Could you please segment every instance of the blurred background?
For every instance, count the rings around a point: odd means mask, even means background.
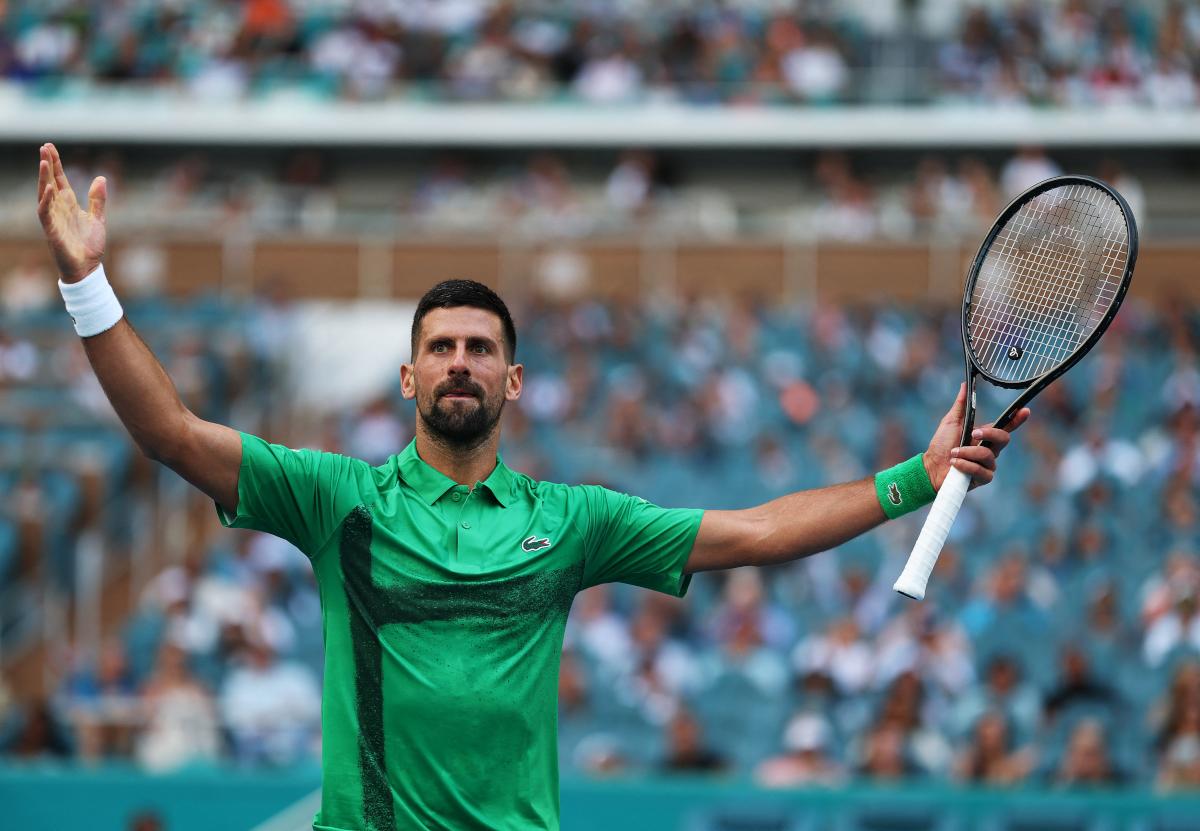
[[[1119,188],[1137,214],[1143,241],[1133,292],[1103,343],[1040,399],[994,486],[969,498],[921,605],[890,591],[924,514],[891,524],[835,551],[779,568],[698,575],[682,601],[615,584],[581,593],[572,610],[561,668],[559,725],[564,829],[978,829],[1183,831],[1200,828],[1199,310],[1195,260],[1200,253],[1200,3],[1167,1],[701,0],[206,0],[0,1],[0,800],[15,828],[306,829],[319,783],[321,632],[316,588],[305,557],[273,536],[220,530],[211,503],[138,453],[108,406],[64,313],[34,212],[38,144],[55,140],[82,199],[94,174],[109,177],[109,272],[129,316],[197,414],[281,442],[383,461],[411,439],[415,414],[397,390],[414,300],[438,280],[465,276],[496,286],[515,312],[528,385],[505,417],[505,462],[542,480],[602,483],[670,506],[745,507],[787,492],[864,476],[922,450],[961,381],[958,311],[966,268],[1000,207],[1028,185],[1063,171],[1100,176]]]

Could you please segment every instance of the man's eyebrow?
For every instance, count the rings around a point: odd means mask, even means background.
[[[432,334],[424,339],[424,343],[429,344],[433,344],[445,342],[453,342],[464,336],[468,344],[476,344],[480,343],[490,345],[495,345],[500,342],[495,337],[484,335],[477,335],[457,336],[446,334]]]

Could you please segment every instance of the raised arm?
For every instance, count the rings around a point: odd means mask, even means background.
[[[751,565],[761,566],[782,563],[835,547],[881,524],[887,518],[877,497],[873,479],[868,479],[790,494],[754,508],[734,511],[706,511],[685,569],[686,573]],[[987,425],[972,432],[976,441],[987,441],[991,446],[958,447],[965,404],[965,383],[952,407],[940,423],[922,459],[934,489],[940,486],[952,464],[971,476],[976,484],[987,484],[994,475],[997,454],[1008,444],[1009,434],[1027,420],[1030,411],[1023,409],[1004,430]]]
[[[184,406],[168,374],[124,317],[107,330],[82,339],[87,357],[111,404],[143,454],[165,464],[232,513],[236,511],[238,478],[241,459],[241,439],[235,430],[200,419]],[[59,154],[51,143],[40,148],[38,213],[49,247],[65,284],[79,283],[100,266],[106,243],[105,215],[106,183],[103,177],[95,178],[89,189],[87,211],[81,209],[67,180]]]

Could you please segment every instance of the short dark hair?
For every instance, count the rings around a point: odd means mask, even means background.
[[[424,318],[431,310],[441,308],[470,307],[482,309],[496,314],[502,323],[505,354],[509,364],[514,363],[517,340],[515,326],[506,304],[493,290],[481,283],[470,280],[457,279],[440,282],[425,293],[419,302],[413,318],[411,334],[412,359],[416,357],[421,324]]]

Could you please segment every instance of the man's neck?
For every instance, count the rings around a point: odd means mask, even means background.
[[[423,461],[449,478],[460,484],[472,486],[487,479],[496,466],[500,434],[499,429],[495,429],[481,443],[469,448],[452,445],[429,431],[418,418],[416,433],[416,451]]]

